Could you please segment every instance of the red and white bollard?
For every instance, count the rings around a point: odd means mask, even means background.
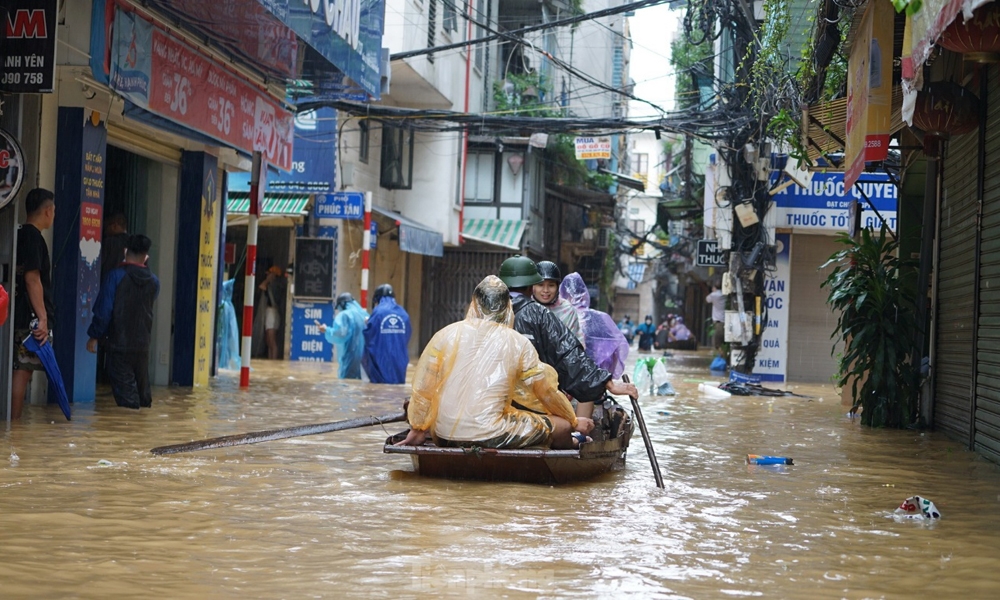
[[[242,330],[240,388],[249,388],[253,322],[253,305],[255,293],[255,274],[259,217],[266,181],[266,164],[260,152],[254,152],[250,186],[250,200],[247,239],[243,319]]]
[[[365,201],[364,214],[364,227],[362,245],[362,272],[360,298],[361,307],[367,310],[368,306],[367,299],[369,284],[370,251],[371,245],[371,224],[372,192],[365,192],[364,197]]]

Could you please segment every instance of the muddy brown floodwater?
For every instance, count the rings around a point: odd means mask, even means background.
[[[94,406],[77,406],[73,422],[64,422],[56,406],[34,407],[2,437],[0,456],[0,597],[391,597],[607,597],[626,593],[642,597],[998,597],[1000,586],[1000,470],[937,434],[866,430],[848,419],[831,386],[794,386],[812,398],[704,397],[696,383],[707,378],[705,353],[672,358],[671,374],[678,396],[641,399],[666,482],[666,491],[657,490],[637,431],[626,470],[588,483],[553,487],[430,480],[414,475],[408,458],[382,454],[385,430],[373,428],[197,453],[154,457],[150,447],[228,434],[393,412],[406,394],[406,387],[339,382],[329,365],[257,362],[251,392],[238,391],[235,376],[222,376],[207,390],[156,389],[153,409],[133,412],[117,408],[105,393]],[[933,525],[892,519],[892,510],[914,493],[934,500],[944,517]],[[745,465],[746,453],[791,455],[794,467],[758,467]]]

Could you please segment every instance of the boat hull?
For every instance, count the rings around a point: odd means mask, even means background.
[[[417,473],[423,476],[452,479],[519,482],[541,484],[556,484],[587,480],[605,473],[622,470],[625,465],[627,447],[632,431],[631,422],[617,437],[586,443],[578,450],[522,449],[517,450],[480,448],[444,448],[429,444],[418,446],[398,446],[392,445],[402,439],[403,434],[390,437],[384,447],[384,453],[410,455]]]

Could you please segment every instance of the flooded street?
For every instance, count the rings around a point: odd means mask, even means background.
[[[73,423],[63,422],[57,406],[31,407],[2,439],[0,470],[0,577],[4,597],[413,597],[424,594],[464,597],[606,597],[626,593],[649,597],[769,596],[774,597],[995,597],[1000,586],[1000,469],[936,434],[865,430],[850,420],[831,386],[794,386],[794,390],[812,398],[704,397],[696,385],[707,378],[707,354],[675,353],[670,369],[677,396],[641,399],[666,482],[666,492],[656,489],[638,430],[633,438],[627,469],[587,483],[554,487],[431,480],[414,476],[409,458],[382,454],[386,430],[376,427],[211,451],[155,457],[149,448],[209,437],[397,411],[408,388],[339,382],[329,364],[257,362],[251,392],[239,392],[235,374],[220,376],[208,390],[154,389],[154,408],[137,413],[117,408],[105,392],[94,406],[77,406]],[[944,515],[938,523],[895,521],[890,515],[903,499],[916,494],[932,499]],[[793,456],[794,467],[759,467],[745,465],[746,453]]]

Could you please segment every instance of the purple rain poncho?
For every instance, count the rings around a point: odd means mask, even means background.
[[[624,371],[629,346],[624,336],[608,314],[590,308],[590,296],[582,277],[577,273],[571,273],[565,277],[560,285],[560,297],[566,300],[578,311],[580,323],[584,334],[586,353],[596,362],[598,366],[611,372],[614,379],[619,379]]]

